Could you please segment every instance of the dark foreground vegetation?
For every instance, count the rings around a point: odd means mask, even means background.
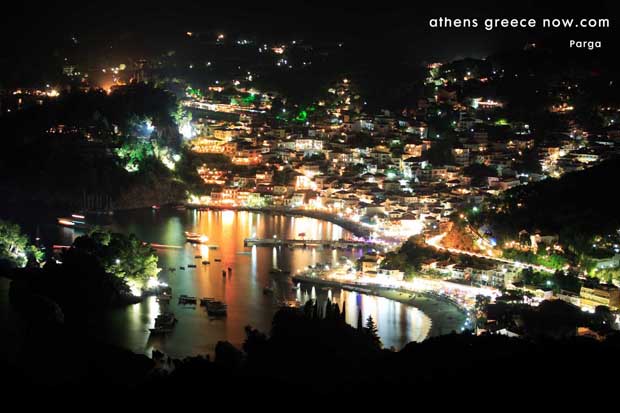
[[[135,290],[145,290],[149,279],[157,276],[157,257],[151,247],[139,240],[134,235],[128,236],[96,229],[89,234],[78,237],[72,246],[61,253],[57,259],[50,257],[42,267],[32,259],[22,268],[0,267],[0,275],[12,279],[9,293],[10,303],[27,320],[37,325],[43,322],[78,324],[111,307],[135,303],[142,298],[131,293],[131,287]]]
[[[620,346],[619,336],[611,335],[603,342],[575,337],[558,340],[543,338],[525,340],[498,336],[449,335],[431,339],[419,344],[411,343],[398,352],[381,349],[369,329],[348,326],[335,308],[326,311],[324,316],[309,303],[303,311],[284,309],[275,315],[269,336],[248,327],[246,340],[241,350],[224,341],[218,344],[214,357],[191,357],[181,360],[170,360],[158,353],[153,359],[95,342],[86,342],[66,325],[53,321],[30,324],[22,331],[17,356],[0,370],[10,386],[6,394],[15,395],[23,393],[45,398],[53,394],[55,400],[61,395],[69,403],[82,397],[113,403],[107,396],[148,404],[172,404],[188,407],[216,403],[216,399],[229,405],[246,404],[255,406],[276,403],[275,410],[288,409],[297,404],[329,402],[335,400],[349,405],[401,402],[425,405],[461,404],[470,398],[486,403],[526,394],[546,394],[545,402],[564,403],[567,399],[554,391],[555,388],[586,393],[594,389],[602,395],[615,386],[614,380],[605,378],[607,372],[616,372],[620,364],[617,357]]]

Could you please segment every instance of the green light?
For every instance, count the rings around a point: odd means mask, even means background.
[[[250,105],[254,103],[256,99],[256,95],[255,94],[251,94],[241,100],[246,105]]]
[[[197,97],[202,97],[202,92],[198,89],[193,88],[188,86],[186,89],[186,93],[190,96]]]
[[[305,110],[301,110],[298,115],[294,120],[298,122],[306,122],[307,120],[307,113]]]

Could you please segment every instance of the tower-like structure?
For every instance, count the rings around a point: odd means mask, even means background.
[[[134,71],[133,76],[131,80],[132,83],[137,83],[146,82],[145,69],[147,62],[145,59],[140,59],[134,62]]]

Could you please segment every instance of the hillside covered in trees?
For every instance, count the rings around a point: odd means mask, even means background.
[[[616,239],[620,228],[620,218],[616,196],[617,189],[613,180],[620,175],[620,160],[616,158],[585,170],[566,174],[558,179],[549,178],[540,182],[518,187],[508,191],[499,198],[492,201],[478,214],[469,214],[470,221],[477,226],[487,225],[500,245],[506,241],[518,239],[519,232],[524,230],[531,234],[539,232],[546,235],[558,235],[560,244],[567,248],[570,253],[577,255],[584,254],[595,257],[602,257],[611,253],[600,247]]]
[[[183,160],[185,151],[178,124],[188,121],[189,115],[180,108],[174,95],[164,90],[145,84],[122,86],[108,94],[100,89],[86,92],[63,92],[58,97],[1,118],[0,134],[3,138],[3,149],[0,153],[0,172],[12,178],[0,184],[0,195],[9,202],[42,202],[49,206],[80,207],[86,196],[111,199],[114,208],[132,208],[177,201],[184,198],[184,180],[174,165]]]

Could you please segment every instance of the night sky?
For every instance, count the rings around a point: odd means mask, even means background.
[[[521,1],[512,6],[491,2],[460,2],[455,5],[412,2],[406,7],[378,7],[357,2],[337,6],[322,6],[310,1],[287,2],[276,6],[245,6],[238,2],[229,7],[213,6],[206,2],[172,2],[162,3],[137,1],[121,5],[94,5],[66,2],[56,5],[33,6],[27,2],[17,9],[2,14],[0,59],[2,76],[29,65],[43,65],[46,60],[70,46],[73,36],[96,51],[102,48],[133,56],[157,52],[172,48],[185,31],[231,33],[255,35],[267,40],[303,39],[310,42],[343,41],[354,44],[355,53],[369,59],[382,60],[389,64],[404,60],[420,62],[468,57],[485,57],[501,49],[522,47],[526,42],[535,42],[557,48],[563,52],[568,51],[568,39],[603,40],[606,47],[596,53],[615,57],[618,51],[615,26],[619,2],[591,1],[579,4],[545,5],[538,1]],[[488,33],[483,29],[433,29],[428,26],[428,20],[434,17],[469,18],[520,17],[591,17],[611,19],[611,29],[589,29],[571,33],[554,30],[498,29]]]

